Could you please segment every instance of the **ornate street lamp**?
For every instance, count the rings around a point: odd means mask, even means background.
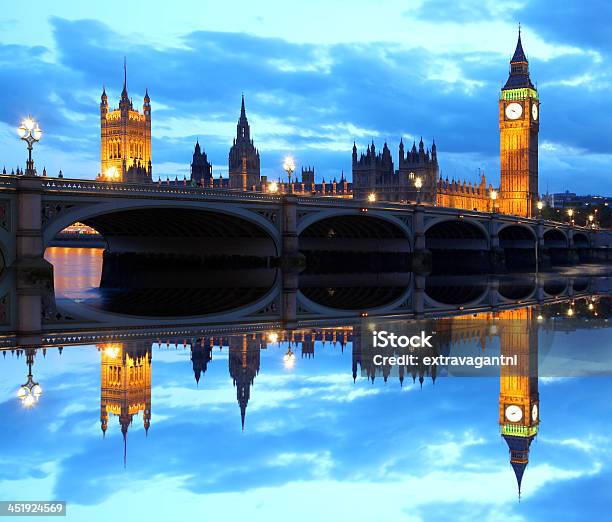
[[[538,214],[538,218],[541,218],[541,213],[544,206],[544,202],[540,200],[540,201],[537,202],[536,207],[537,205]]]
[[[377,198],[376,194],[373,192],[369,194],[368,195],[368,202],[371,203],[375,203]]]
[[[104,174],[104,178],[108,181],[118,181],[120,177],[120,176],[119,172],[117,168],[113,166],[107,168]]]
[[[571,225],[573,226],[574,222],[573,216],[574,214],[574,210],[570,208],[567,212],[569,219]]]
[[[20,138],[27,143],[28,153],[28,159],[27,161],[25,175],[34,176],[35,174],[34,167],[34,163],[32,159],[32,154],[33,144],[41,139],[42,131],[36,121],[30,116],[22,121],[21,125],[17,128],[17,132]]]
[[[420,203],[420,191],[423,185],[422,178],[417,176],[415,179],[415,180],[414,184],[417,191],[417,204]]]
[[[494,190],[491,190],[490,194],[491,204],[491,212],[494,213],[495,211],[495,202],[498,196],[498,192]]]
[[[42,389],[38,383],[33,380],[32,367],[34,361],[35,349],[27,349],[27,355],[28,373],[27,380],[18,390],[17,395],[24,407],[29,408],[33,407],[38,401],[42,393]]]
[[[271,193],[277,193],[279,189],[278,183],[274,181],[273,181],[268,184],[268,192]]]
[[[591,214],[588,216],[589,226],[592,228],[594,228],[594,216],[595,215]]]
[[[288,181],[290,185],[291,183],[291,177],[293,173],[295,170],[295,163],[293,157],[289,155],[285,157],[283,165],[283,169],[284,169],[288,176]]]

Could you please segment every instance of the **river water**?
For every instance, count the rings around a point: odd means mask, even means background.
[[[68,521],[197,519],[201,520],[312,521],[582,520],[601,517],[608,509],[609,490],[612,485],[610,439],[612,431],[610,298],[600,293],[579,293],[539,307],[514,306],[511,310],[453,314],[428,323],[446,354],[518,354],[529,368],[529,376],[500,376],[499,369],[462,377],[450,367],[421,366],[417,369],[373,365],[365,334],[369,323],[340,323],[291,331],[263,330],[159,335],[132,341],[126,338],[25,350],[6,350],[0,358],[0,498],[8,500],[66,500]],[[96,302],[100,297],[101,250],[51,248],[46,257],[54,266],[56,298]],[[40,385],[42,394],[18,398],[19,388],[29,381]],[[507,407],[525,403],[524,418],[512,424]],[[528,453],[509,452],[510,445],[527,447]]]

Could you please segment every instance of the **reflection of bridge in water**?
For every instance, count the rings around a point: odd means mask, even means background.
[[[376,267],[380,263],[416,273],[448,268],[477,271],[500,270],[507,266],[533,266],[537,257],[540,263],[575,262],[606,254],[609,242],[609,232],[571,226],[566,224],[494,214],[423,205],[367,203],[355,200],[277,195],[182,187],[166,187],[21,176],[0,176],[0,205],[2,212],[0,227],[0,248],[3,264],[16,274],[3,296],[10,300],[14,310],[41,310],[41,314],[19,314],[20,331],[41,331],[41,317],[48,319],[66,316],[54,307],[52,296],[52,268],[43,259],[44,251],[63,228],[77,221],[92,226],[103,235],[106,245],[103,285],[113,287],[137,274],[148,288],[161,280],[159,268],[174,265],[187,287],[206,268],[225,266],[244,268],[247,263],[258,268],[279,267],[284,270],[276,276],[276,288],[242,311],[244,317],[269,316],[272,311],[287,323],[294,322],[301,313],[311,313],[317,306],[317,295],[297,301],[297,274],[305,265],[321,260],[324,265],[339,259],[345,265]],[[275,304],[272,298],[276,293],[282,297]],[[398,295],[397,308],[404,296]],[[181,277],[175,273],[173,284]]]
[[[144,427],[147,433],[152,423],[151,366],[156,351],[174,347],[189,350],[194,380],[198,384],[204,379],[209,366],[213,362],[215,349],[228,351],[228,371],[234,385],[243,429],[252,389],[261,366],[260,352],[272,345],[282,345],[288,347],[284,357],[285,366],[291,368],[299,351],[302,358],[313,359],[316,343],[340,344],[342,352],[348,344],[352,353],[352,378],[356,381],[359,374],[373,383],[379,375],[386,383],[393,371],[389,365],[375,365],[374,356],[378,353],[390,355],[393,351],[375,350],[362,340],[363,328],[368,332],[370,318],[337,327],[300,327],[294,330],[279,330],[272,328],[253,333],[248,324],[235,329],[211,327],[199,331],[180,327],[156,332],[146,328],[113,333],[103,332],[63,333],[57,332],[41,338],[39,346],[7,345],[12,339],[5,337],[3,353],[26,354],[31,376],[36,353],[49,347],[79,346],[93,342],[100,352],[101,378],[100,418],[102,433],[107,433],[110,415],[117,417],[126,449],[128,431],[135,417],[141,414]],[[594,295],[578,294],[530,306],[516,303],[506,309],[479,311],[462,309],[446,316],[408,322],[437,332],[434,355],[477,352],[488,355],[497,343],[501,355],[517,357],[518,364],[516,368],[502,367],[500,371],[499,420],[502,435],[508,444],[511,464],[515,474],[520,494],[522,478],[529,461],[529,449],[539,427],[538,354],[541,349],[538,331],[568,330],[566,323],[554,320],[560,316],[582,318],[608,318],[610,310],[609,299],[602,302]],[[446,368],[420,364],[416,366],[401,366],[396,370],[400,387],[408,375],[422,386],[426,378],[434,381]],[[572,322],[569,328],[594,328],[599,324],[591,322]]]
[[[99,298],[74,300],[63,298],[54,301],[51,288],[42,294],[49,307],[39,329],[24,330],[23,326],[35,324],[38,308],[19,307],[17,271],[8,269],[0,277],[0,309],[4,314],[4,324],[0,326],[0,331],[27,336],[67,331],[80,332],[135,328],[139,330],[160,331],[169,328],[225,327],[231,330],[238,325],[249,325],[256,329],[276,328],[293,329],[306,325],[334,324],[338,321],[397,314],[409,318],[435,317],[457,312],[500,310],[520,304],[541,304],[565,297],[606,293],[610,291],[607,277],[582,275],[588,270],[568,269],[567,276],[559,273],[444,276],[405,272],[395,273],[315,274],[307,272],[297,274],[271,268],[246,270],[212,270],[203,272],[190,288],[147,288],[113,289]],[[608,273],[591,267],[591,274]]]

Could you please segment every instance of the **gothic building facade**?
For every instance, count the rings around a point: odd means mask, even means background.
[[[191,166],[191,177],[190,175],[191,182],[197,186],[208,187],[213,187],[213,181],[212,164],[208,162],[208,158],[206,152],[201,150],[199,140],[197,140],[194,150]]]
[[[499,101],[499,110],[501,181],[500,186],[501,203],[500,209],[503,213],[529,217],[535,217],[538,194],[538,144],[539,122],[539,99],[537,90],[530,80],[528,62],[522,47],[520,29],[519,30],[518,42],[510,64],[509,78],[502,89]]]
[[[438,177],[438,167],[436,145],[432,143],[431,151],[425,148],[421,137],[418,150],[414,142],[411,150],[405,155],[403,140],[399,143],[398,169],[395,170],[390,150],[385,141],[382,151],[377,154],[374,142],[367,147],[367,152],[358,157],[356,144],[354,144],[352,153],[353,191],[353,197],[360,199],[366,199],[372,192],[379,200],[399,202],[415,201],[418,196],[423,201],[434,202]],[[418,177],[421,181],[422,185],[418,191],[414,183]]]
[[[152,182],[151,143],[151,108],[149,95],[147,90],[144,97],[142,114],[135,110],[131,98],[128,97],[126,70],[124,63],[124,82],[118,109],[114,110],[109,109],[108,98],[104,88],[101,96],[100,111],[101,133],[101,170],[97,179],[108,181],[140,183]]]
[[[229,169],[229,186],[231,189],[244,190],[256,190],[260,183],[260,158],[259,153],[255,147],[250,135],[250,127],[246,116],[244,94],[242,97],[241,112],[237,125],[237,135],[229,152],[228,171]]]
[[[381,153],[376,152],[374,142],[368,147],[366,153],[358,157],[355,144],[352,153],[353,176],[353,197],[366,200],[369,194],[374,193],[377,199],[389,201],[415,201],[419,196],[421,201],[441,206],[481,211],[494,211],[526,217],[534,217],[538,195],[538,156],[539,100],[537,91],[530,80],[528,62],[523,49],[519,30],[518,42],[510,63],[509,77],[501,91],[499,103],[500,153],[500,187],[495,190],[482,173],[479,182],[475,183],[439,177],[436,146],[433,142],[430,150],[425,150],[422,139],[417,150],[416,143],[405,156],[403,142],[399,142],[399,170],[394,169],[392,156],[385,142]],[[420,191],[416,190],[415,181],[419,177],[422,184]]]

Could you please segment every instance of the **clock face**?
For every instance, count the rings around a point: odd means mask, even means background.
[[[523,112],[523,108],[521,104],[516,102],[512,102],[506,106],[505,112],[507,119],[514,120],[520,118]]]
[[[537,121],[538,117],[538,107],[536,103],[535,102],[532,106],[532,116],[534,121]]]
[[[511,422],[518,422],[522,419],[523,415],[522,409],[516,405],[510,405],[506,407],[505,414],[506,418]]]
[[[534,404],[532,408],[531,417],[532,415],[532,421],[537,423],[539,411],[538,410],[538,405],[536,404]]]

